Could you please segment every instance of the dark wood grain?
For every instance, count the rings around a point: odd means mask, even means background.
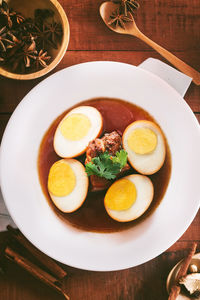
[[[93,272],[81,270],[65,266],[65,268],[68,274],[68,278],[65,281],[65,289],[71,298],[71,300],[103,300],[107,299],[118,300],[163,300],[167,299],[167,294],[165,286],[167,277],[172,267],[187,254],[187,250],[188,246],[193,239],[182,240],[182,238],[169,249],[156,258],[146,263],[136,267],[121,271],[113,272]],[[0,296],[5,297],[4,300],[41,300],[57,300],[63,299],[61,296],[56,294],[53,290],[49,289],[17,266],[9,264],[7,268],[7,274],[0,279]],[[199,222],[200,216],[199,214],[196,218],[198,218],[197,222]],[[199,247],[196,251],[200,251]],[[2,234],[0,234],[1,239]]]
[[[62,61],[51,74],[42,78],[34,80],[26,81],[18,81],[1,77],[0,78],[0,113],[5,112],[9,113],[13,111],[17,105],[29,91],[41,81],[45,78],[49,76],[57,71],[69,66],[80,63],[91,61],[97,61],[101,60],[110,61],[108,60],[123,62],[135,65],[138,65],[148,58],[151,57],[157,58],[165,62],[167,62],[159,56],[160,55],[152,51],[144,51],[140,52],[136,51],[67,51]],[[186,94],[185,98],[187,102],[190,106],[192,110],[196,112],[200,111],[200,89],[192,83],[189,89]],[[200,62],[199,55],[197,59],[197,52],[189,51],[181,52],[175,53],[182,59],[195,65],[200,69]]]
[[[200,237],[199,233],[200,223],[200,213],[199,211],[192,223],[180,239],[158,257],[142,265],[126,270],[115,272],[90,272],[64,266],[69,275],[65,282],[65,288],[72,300],[167,300],[167,295],[165,285],[168,273],[175,264],[187,254],[187,248],[192,241],[198,241],[198,251],[200,251]],[[147,58],[154,57],[163,60],[158,54],[138,39],[115,34],[106,28],[99,15],[98,9],[102,1],[98,0],[69,1],[65,0],[60,0],[68,16],[70,24],[70,39],[69,50],[57,68],[46,77],[59,70],[72,65],[88,61],[105,60],[118,61],[138,65]],[[135,19],[141,31],[156,42],[165,47],[187,63],[198,70],[200,69],[200,5],[199,0],[151,0],[139,0],[141,7]],[[59,300],[63,298],[14,264],[9,263],[7,267],[7,272],[4,277],[0,276],[0,300]],[[0,77],[0,140],[11,114],[26,94],[44,78],[30,81],[16,81]],[[200,123],[200,89],[192,83],[184,98],[194,112],[197,119]],[[0,233],[0,244],[4,241],[6,233]],[[153,243],[148,247],[153,247]]]
[[[197,113],[196,116],[197,119],[200,124],[200,113]]]
[[[162,46],[172,51],[192,49],[191,50],[199,49],[200,33],[198,29],[200,26],[200,17],[199,19],[200,9],[199,0],[171,0],[159,1],[155,0],[151,1],[147,0],[139,0],[141,7],[138,11],[136,18],[136,22],[140,30]],[[149,50],[149,47],[142,42],[135,38],[130,39],[128,36],[121,36],[112,32],[107,28],[106,28],[99,15],[99,5],[104,1],[100,0],[93,1],[89,0],[80,1],[74,0],[68,1],[60,0],[68,16],[70,25],[71,35],[69,49],[74,50]]]

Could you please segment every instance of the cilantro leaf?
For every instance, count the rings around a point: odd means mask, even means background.
[[[117,175],[126,164],[127,162],[127,152],[123,150],[120,150],[122,151],[116,153],[116,156],[110,156],[107,152],[101,153],[98,157],[94,157],[91,162],[90,162],[86,164],[86,168],[85,170],[88,176],[92,175],[96,175],[100,177],[103,177],[109,180],[115,179]]]
[[[128,154],[125,150],[120,150],[120,152],[116,152],[115,156],[112,158],[113,162],[118,163],[120,164],[121,168],[121,169],[127,164],[127,160]]]
[[[91,162],[90,162],[86,164],[86,166],[85,170],[88,176],[93,175],[97,175],[99,171],[96,165]]]

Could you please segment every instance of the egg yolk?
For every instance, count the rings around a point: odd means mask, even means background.
[[[88,132],[91,127],[91,123],[88,117],[82,114],[72,114],[63,120],[60,127],[60,130],[62,134],[66,139],[74,141],[80,140],[85,137],[88,133]]]
[[[66,196],[72,192],[76,184],[76,178],[74,173],[70,165],[63,161],[57,161],[57,162],[53,164],[50,170],[48,178],[48,190],[55,196],[61,197]]]
[[[109,208],[110,209],[118,211],[130,209],[129,208],[135,203],[137,194],[135,185],[129,180],[125,179],[121,179],[112,184],[111,186],[108,190],[105,196],[105,206]]]
[[[133,131],[130,134],[128,138],[128,144],[131,150],[138,154],[147,154],[151,152],[156,148],[157,144],[157,137],[155,133],[151,129],[147,128],[138,128]]]

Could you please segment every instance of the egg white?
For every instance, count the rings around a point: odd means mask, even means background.
[[[75,174],[76,182],[75,186],[71,193],[66,196],[60,197],[54,195],[49,191],[50,196],[56,207],[62,211],[66,213],[69,213],[74,211],[78,209],[83,203],[87,195],[89,182],[84,166],[78,161],[74,159],[62,159],[68,164],[69,164]]]
[[[100,113],[96,108],[89,106],[80,106],[72,110],[62,119],[57,128],[54,137],[54,142],[53,140],[54,148],[55,152],[61,157],[66,158],[72,158],[80,155],[84,153],[88,145],[88,143],[100,135],[103,127],[103,121],[102,117]],[[79,140],[74,141],[66,139],[62,134],[60,128],[62,121],[72,114],[82,114],[84,115],[90,120],[91,126],[86,136]]]
[[[106,207],[105,202],[104,200],[104,202],[105,208],[110,217],[119,222],[126,222],[134,220],[138,218],[147,210],[151,203],[153,199],[154,192],[154,188],[152,183],[150,179],[146,176],[138,174],[135,174],[124,177],[123,178],[131,181],[135,185],[137,194],[136,199],[132,206],[128,209],[119,211],[110,209],[111,208]]]
[[[166,154],[166,150],[165,141],[162,133],[159,127],[154,123],[150,121],[144,120],[139,120],[141,121],[136,121],[130,124],[125,130],[122,139],[123,146],[126,151],[127,151],[128,155],[128,159],[133,168],[136,170],[140,173],[146,175],[150,175],[156,173],[162,166],[164,162]],[[156,134],[157,138],[157,143],[156,147],[152,152],[145,154],[139,154],[135,153],[132,149],[131,150],[128,144],[128,139],[131,132],[137,128],[147,128],[151,130]]]

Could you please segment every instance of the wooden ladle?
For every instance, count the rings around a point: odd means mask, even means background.
[[[192,78],[194,83],[198,85],[200,85],[200,73],[191,67],[171,53],[144,35],[138,28],[134,20],[134,18],[132,22],[125,23],[125,29],[121,28],[120,26],[114,27],[111,25],[109,25],[110,17],[115,10],[119,7],[118,4],[116,4],[112,2],[105,2],[101,4],[100,9],[100,14],[103,20],[108,27],[112,30],[117,33],[130,35],[138,37],[140,39],[150,46],[166,59],[179,70]]]

